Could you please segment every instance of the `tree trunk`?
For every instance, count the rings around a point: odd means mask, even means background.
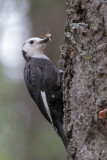
[[[60,67],[64,70],[63,81],[64,104],[65,106],[65,125],[68,141],[69,142],[68,149],[68,160],[107,160],[107,119],[103,120],[98,119],[98,115],[99,111],[107,107],[107,1],[101,0],[66,0],[67,6],[67,18],[65,26],[65,45],[61,47],[61,54]]]

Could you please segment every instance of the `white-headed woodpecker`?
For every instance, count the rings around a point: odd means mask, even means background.
[[[50,33],[49,35],[48,33],[45,38],[41,39],[42,38],[31,38],[26,41],[25,42],[23,45],[22,52],[24,57],[26,61],[26,64],[24,70],[24,78],[26,86],[31,96],[39,108],[41,112],[44,116],[54,127],[58,134],[61,138],[63,142],[66,149],[67,149],[67,141],[65,136],[64,131],[62,127],[63,123],[63,114],[64,116],[63,107],[63,101],[62,84],[62,80],[60,71],[55,67],[50,59],[45,55],[43,51],[45,47],[46,43],[51,37]]]

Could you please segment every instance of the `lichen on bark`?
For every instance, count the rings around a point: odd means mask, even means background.
[[[65,122],[66,132],[69,144],[68,147],[68,160],[107,160],[107,120],[98,120],[98,112],[103,109],[107,107],[107,1],[101,0],[66,0],[67,10],[67,17],[65,27],[65,42],[66,44],[61,47],[61,54],[60,67],[64,70],[63,81],[64,107],[65,106],[64,113],[65,111]]]

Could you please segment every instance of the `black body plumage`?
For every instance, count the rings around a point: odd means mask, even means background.
[[[24,77],[27,88],[31,96],[35,102],[38,106],[41,112],[50,123],[52,123],[55,129],[61,138],[64,144],[66,149],[67,149],[67,141],[65,137],[64,131],[62,127],[63,123],[63,114],[64,116],[63,109],[63,97],[61,79],[61,75],[59,71],[52,63],[50,60],[41,58],[31,58],[26,60],[26,63],[24,71]],[[49,108],[49,112],[47,112],[46,107],[47,107],[45,101],[46,100]],[[41,95],[44,94],[46,95],[46,99],[42,99],[45,98]],[[50,117],[49,115],[50,112]]]

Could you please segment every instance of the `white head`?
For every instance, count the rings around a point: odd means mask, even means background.
[[[44,55],[43,51],[46,45],[46,42],[50,39],[47,37],[43,39],[35,37],[36,38],[31,38],[25,41],[25,43],[23,45],[22,52],[25,59],[31,58],[34,57],[40,58],[44,58],[48,59],[49,58],[45,55]]]

